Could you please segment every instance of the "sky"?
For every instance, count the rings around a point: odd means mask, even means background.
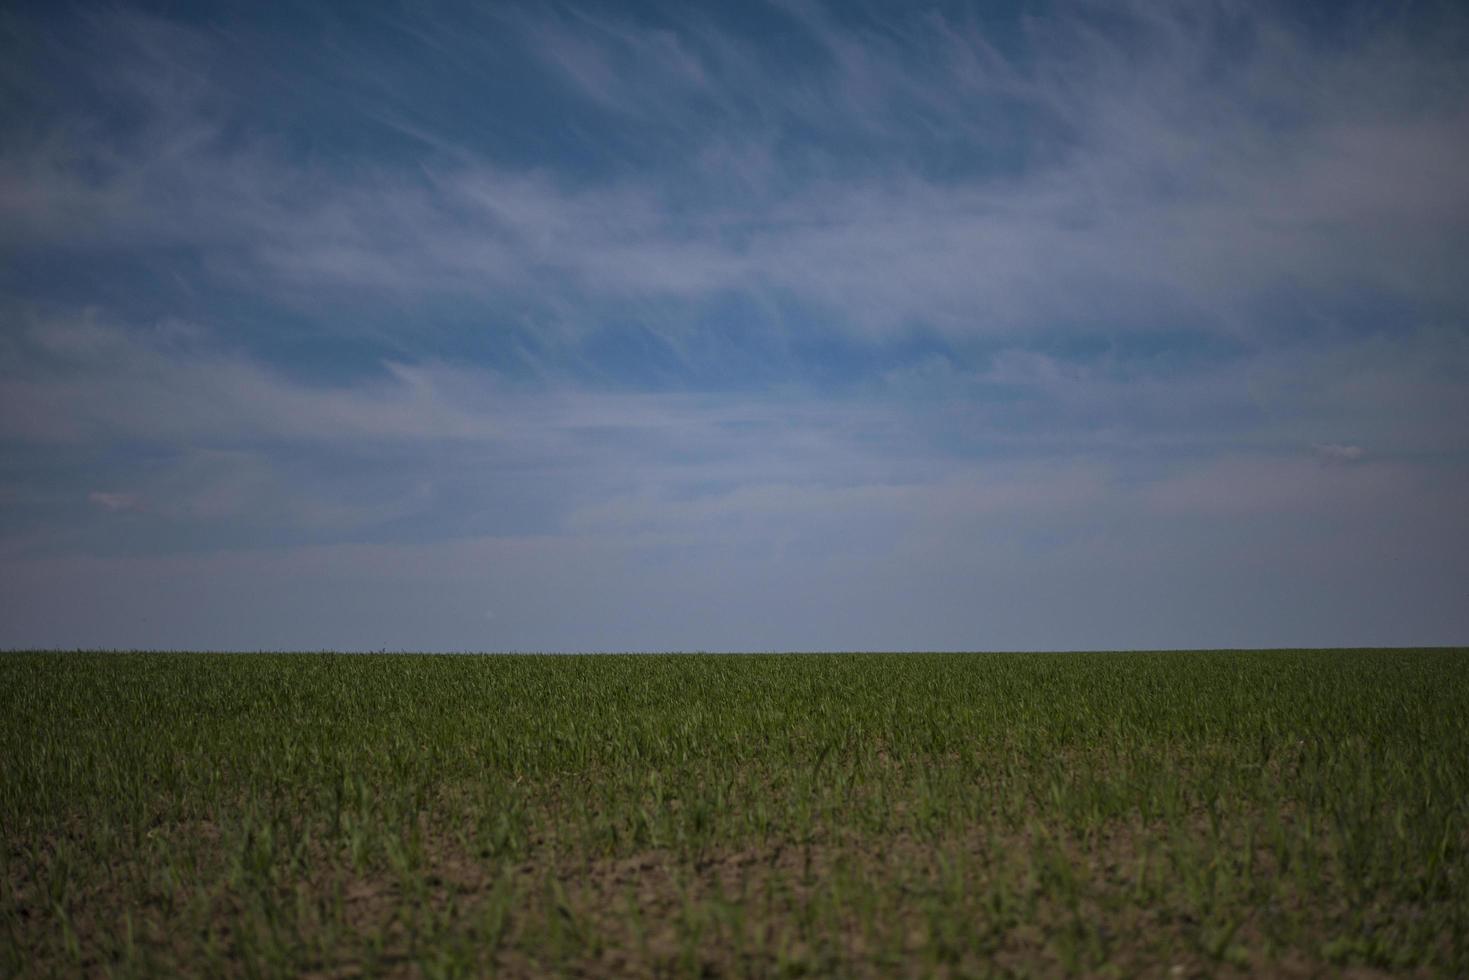
[[[12,3],[0,8],[0,648],[421,650],[1013,650],[1462,644],[1469,641],[1469,16],[1454,3],[1006,2],[404,3]]]

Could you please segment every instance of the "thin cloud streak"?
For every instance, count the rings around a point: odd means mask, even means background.
[[[1372,287],[1465,310],[1466,294],[1451,260],[1469,214],[1469,176],[1450,162],[1469,155],[1469,118],[1450,92],[1466,90],[1462,62],[1379,41],[1337,50],[1307,45],[1261,19],[1241,24],[1253,40],[1226,73],[1204,77],[1221,41],[1216,18],[1132,12],[1149,30],[1145,52],[1074,22],[1031,27],[1032,63],[1020,68],[961,27],[933,18],[911,38],[883,38],[842,29],[813,14],[798,22],[830,56],[816,87],[782,95],[786,79],[766,77],[757,101],[763,112],[881,136],[873,166],[851,173],[821,160],[795,171],[775,153],[777,176],[753,196],[746,181],[731,195],[715,171],[576,182],[480,160],[426,161],[426,168],[313,173],[282,156],[262,132],[242,142],[217,121],[208,81],[147,42],[156,25],[122,21],[142,64],[113,65],[146,121],[138,139],[112,146],[57,131],[0,159],[0,200],[13,248],[64,235],[69,246],[188,245],[204,250],[214,276],[298,296],[305,290],[450,293],[534,307],[544,291],[580,298],[571,316],[584,324],[602,300],[677,300],[729,289],[789,295],[833,313],[846,328],[877,335],[924,323],[957,335],[1023,332],[1060,319],[1104,321],[1116,330],[1158,302],[1208,327],[1258,333],[1247,316],[1249,299],[1286,284],[1309,290]],[[1057,122],[1053,146],[1018,143],[1003,153],[1020,160],[1039,153],[1039,167],[941,180],[903,165],[904,118],[918,108],[934,130],[955,125],[977,149],[984,135],[965,121],[997,93]],[[690,97],[711,83],[695,57],[636,57],[652,48],[683,49],[675,34],[579,19],[527,25],[527,36],[559,71],[567,64],[566,39],[618,61],[622,82]],[[685,105],[665,123],[696,160],[711,160],[747,120],[697,128]],[[696,36],[717,52],[739,45],[706,25]],[[918,62],[919,45],[938,41],[948,53],[933,66]],[[617,84],[586,84],[583,91],[619,99]]]
[[[872,11],[796,1],[726,10],[418,9],[352,20],[319,10],[287,30],[245,17],[183,22],[117,8],[75,17],[15,16],[31,43],[0,83],[18,109],[0,137],[0,644],[477,648],[932,648],[1458,642],[1468,626],[1469,524],[1461,502],[1469,473],[1469,289],[1458,265],[1469,243],[1467,19],[1449,9],[1370,24],[1359,11],[1318,37],[1280,7],[1061,4],[1047,15]]]

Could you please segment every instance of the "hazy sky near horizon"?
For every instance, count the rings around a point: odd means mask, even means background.
[[[777,3],[17,3],[0,13],[0,647],[508,650],[1007,649],[1469,643],[1469,17],[1455,3]]]

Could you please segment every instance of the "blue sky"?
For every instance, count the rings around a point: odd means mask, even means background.
[[[786,2],[721,4],[39,4],[0,11],[0,647],[242,649],[1021,649],[1465,643],[1469,628],[1469,22],[1454,4],[1057,3],[827,4]]]

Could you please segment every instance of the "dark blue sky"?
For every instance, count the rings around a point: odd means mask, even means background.
[[[492,649],[1047,648],[1462,643],[1469,632],[1469,148],[1469,20],[1452,4],[773,4],[39,4],[0,11],[0,646]]]

